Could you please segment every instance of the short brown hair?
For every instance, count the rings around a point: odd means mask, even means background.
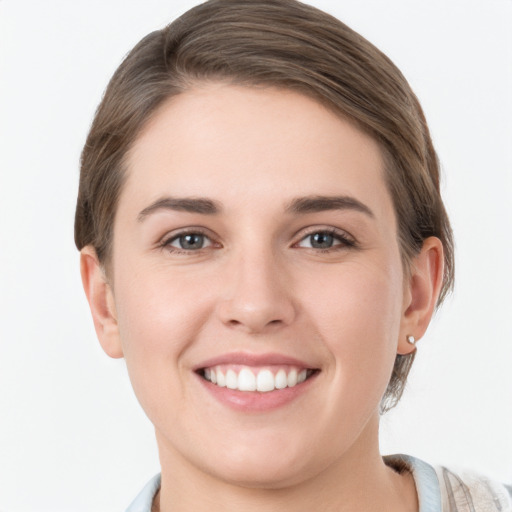
[[[108,267],[115,213],[124,178],[124,158],[145,124],[165,100],[205,81],[218,81],[247,86],[264,85],[292,89],[315,99],[368,133],[379,143],[386,166],[386,177],[398,221],[398,234],[405,270],[413,256],[419,252],[425,239],[434,235],[442,241],[445,261],[443,285],[438,305],[453,285],[453,243],[450,225],[440,194],[439,165],[421,106],[401,72],[385,55],[360,35],[335,18],[317,9],[294,0],[211,0],[192,9],[163,29],[151,33],[138,43],[126,57],[113,76],[98,108],[81,157],[81,172],[75,220],[75,241],[78,248],[93,245],[101,262]],[[407,356],[397,356],[392,376],[382,403],[382,411],[393,407],[401,396],[414,354]]]

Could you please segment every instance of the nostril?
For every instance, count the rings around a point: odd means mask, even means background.
[[[234,319],[231,319],[226,323],[230,326],[234,328],[239,328],[244,326],[251,331],[259,331],[270,326],[279,326],[283,324],[283,321],[279,319],[271,320],[265,323],[264,321],[258,322],[249,319],[245,321],[238,320]]]

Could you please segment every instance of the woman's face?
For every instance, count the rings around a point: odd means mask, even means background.
[[[137,140],[127,158],[127,176],[115,219],[112,263],[113,309],[119,329],[119,340],[136,395],[154,425],[162,459],[227,480],[252,485],[283,485],[304,479],[377,448],[378,406],[390,378],[399,339],[406,336],[402,320],[408,299],[397,238],[397,227],[392,202],[385,184],[382,158],[375,141],[309,98],[290,91],[209,84],[173,98],[162,106]]]

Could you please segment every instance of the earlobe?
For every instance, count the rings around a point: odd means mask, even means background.
[[[404,292],[404,302],[401,326],[397,352],[403,356],[414,351],[416,343],[424,334],[431,320],[442,287],[444,263],[442,242],[436,237],[429,237],[424,241],[421,252],[413,259]],[[411,337],[415,338],[415,343],[410,342]]]
[[[123,357],[123,353],[119,333],[117,318],[112,290],[108,282],[103,269],[97,257],[96,252],[92,246],[87,246],[81,250],[80,258],[81,274],[84,290],[88,300],[97,336],[103,349],[110,357],[117,358]]]

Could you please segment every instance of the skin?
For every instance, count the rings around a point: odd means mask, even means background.
[[[127,176],[115,219],[112,260],[107,278],[91,246],[82,250],[82,276],[99,340],[110,357],[124,357],[136,395],[155,428],[162,468],[162,488],[155,506],[164,511],[213,510],[312,510],[321,502],[323,510],[412,511],[418,508],[414,483],[408,473],[400,475],[383,464],[378,445],[379,403],[390,377],[395,357],[415,349],[405,341],[408,334],[420,339],[430,321],[442,280],[442,246],[438,239],[429,237],[407,273],[403,269],[392,201],[384,181],[383,163],[377,142],[313,100],[291,91],[207,84],[168,100],[147,124],[128,155]],[[201,361],[232,352],[255,354],[276,353],[301,359],[318,370],[303,392],[285,406],[263,411],[240,411],[214,399],[194,370]],[[303,213],[286,209],[292,200],[307,196],[349,196],[364,205],[372,214],[352,207]],[[210,198],[222,209],[214,215],[158,208],[141,215],[150,205],[165,197]],[[199,228],[205,236],[203,249],[182,249],[178,235],[184,231],[195,234]],[[331,248],[315,248],[310,234],[336,230]]]

